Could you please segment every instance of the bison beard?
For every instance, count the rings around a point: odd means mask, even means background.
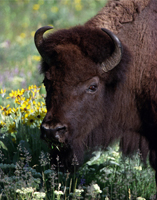
[[[98,14],[83,25],[61,30],[50,34],[47,38],[43,38],[43,33],[53,27],[43,27],[36,32],[35,37],[35,44],[42,58],[41,71],[44,75],[44,82],[47,93],[46,99],[47,113],[41,125],[41,137],[54,147],[51,153],[52,159],[54,163],[58,154],[61,162],[66,169],[72,170],[73,157],[81,165],[84,161],[84,156],[87,151],[92,150],[99,146],[106,147],[116,139],[120,140],[121,151],[127,155],[139,149],[144,160],[145,160],[149,152],[150,163],[157,172],[157,70],[157,4],[156,0],[111,0],[107,4]]]

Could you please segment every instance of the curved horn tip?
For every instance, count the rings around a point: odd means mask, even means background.
[[[111,57],[106,60],[104,64],[103,62],[102,67],[103,71],[107,72],[111,70],[116,66],[118,65],[122,58],[123,48],[122,44],[118,37],[111,31],[105,28],[101,28],[101,30],[107,34],[112,40],[113,41],[115,46],[115,50],[111,56]],[[104,69],[104,65],[105,63],[105,71]]]
[[[40,28],[35,32],[44,32],[50,29],[54,29],[53,28],[52,26],[44,26]]]
[[[51,26],[44,26],[40,28],[35,32],[34,39],[35,43],[38,49],[38,46],[42,43],[43,39],[43,34],[48,30],[53,29],[53,27]]]
[[[118,37],[111,31],[105,28],[101,28],[102,31],[108,34],[111,39],[113,40],[113,36],[114,38],[114,43],[116,40],[117,43],[115,44],[117,44],[119,48],[121,48],[122,51],[123,49],[122,45]]]
[[[50,58],[48,57],[43,48],[42,45],[44,42],[43,34],[48,30],[53,29],[53,27],[51,26],[46,26],[39,28],[36,32],[34,36],[34,39],[35,45],[39,53],[44,60],[49,64],[51,64]]]

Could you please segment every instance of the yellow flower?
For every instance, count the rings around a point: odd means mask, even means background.
[[[23,89],[21,89],[21,92],[18,88],[17,94],[18,96],[22,96],[24,94],[25,90]]]
[[[56,13],[57,13],[59,9],[57,8],[59,7],[54,6],[51,8],[51,12]]]
[[[26,99],[25,102],[26,103],[28,104],[29,103],[32,101],[31,97],[30,97]]]
[[[36,118],[32,115],[30,115],[27,117],[27,121],[26,124],[30,126],[35,124],[35,122]]]
[[[81,4],[77,4],[76,3],[75,8],[77,11],[81,11],[82,9],[82,5]]]
[[[7,111],[7,110],[10,105],[9,103],[6,107],[4,107],[0,105],[2,111]]]
[[[3,112],[2,113],[3,115],[8,116],[11,114],[11,108],[9,108],[10,105],[9,104],[6,107],[4,107],[0,105],[1,109]],[[9,109],[8,108],[9,108]]]
[[[47,113],[47,109],[46,108],[42,108],[41,111],[42,112],[46,114]]]
[[[74,0],[75,5],[76,4],[80,4],[81,2],[81,0]]]
[[[19,96],[17,96],[15,100],[15,103],[20,104],[24,102],[25,101],[25,97]]]
[[[25,38],[26,36],[26,34],[25,33],[21,33],[20,36],[21,38]]]
[[[10,107],[7,111],[3,112],[3,115],[8,116],[10,116],[12,112],[12,109]]]
[[[31,105],[26,101],[24,101],[21,105],[20,109],[22,113],[23,112],[28,112],[29,108],[30,110]]]
[[[9,96],[11,97],[7,97],[7,99],[11,98],[15,98],[19,97],[23,95],[25,91],[24,89],[21,90],[17,89],[19,90],[15,91],[12,90],[10,94],[9,92]]]
[[[0,94],[6,93],[6,89],[3,90],[2,88],[0,91]]]
[[[38,4],[34,4],[33,6],[33,10],[37,11],[38,9],[39,11],[40,5]]]
[[[33,85],[32,85],[28,87],[28,91],[32,90],[33,89]]]
[[[74,0],[75,8],[78,12],[79,11],[83,9],[82,8],[81,0]]]
[[[45,102],[41,102],[42,105],[40,106],[45,106]]]
[[[30,93],[32,100],[33,98],[33,100],[38,98],[39,97],[39,93],[40,87],[33,86],[33,88],[31,87],[33,89],[28,89],[31,91],[31,95]]]
[[[4,97],[6,93],[6,89],[3,90],[2,88],[0,91],[0,93],[3,99],[3,97]]]
[[[29,111],[29,114],[33,114],[34,113],[34,109],[31,108]]]
[[[17,116],[18,114],[18,110],[20,109],[16,108],[12,108],[12,111],[11,112]]]
[[[35,31],[32,31],[31,34],[32,37],[34,37],[35,33]]]
[[[5,122],[1,121],[0,122],[0,129],[4,127],[5,126]]]
[[[39,62],[41,58],[40,56],[35,55],[31,57],[33,58],[32,59]]]
[[[12,98],[16,98],[16,96],[17,92],[12,90],[11,94],[10,92],[9,95],[11,97],[7,97],[7,99]]]
[[[9,124],[8,128],[8,132],[11,133],[17,132],[16,131],[16,126],[15,122],[11,124]]]
[[[32,95],[31,94],[32,99],[35,99],[36,93],[36,89],[34,92],[33,90],[31,91]]]
[[[41,107],[41,103],[39,101],[37,104],[38,107]]]
[[[43,120],[44,116],[45,118],[45,113],[44,112],[40,112],[38,109],[37,111],[35,111],[34,115],[37,120]]]
[[[35,89],[37,89],[37,86],[36,85],[32,85],[28,87],[28,89],[29,91]]]
[[[29,89],[23,89],[14,91],[12,90],[9,94],[7,98],[7,99],[12,98],[14,99],[14,103],[16,104],[16,107],[10,107],[10,105],[8,105],[4,107],[0,105],[0,112],[4,118],[11,115],[11,117],[5,118],[9,120],[13,117],[15,121],[16,119],[17,117],[15,116],[21,117],[21,119],[23,124],[27,124],[29,126],[33,125],[39,127],[40,125],[41,120],[44,118],[47,111],[45,106],[45,102],[41,102],[44,100],[42,96],[41,96],[39,92],[41,87],[37,87],[36,85],[31,85],[27,88]],[[9,125],[7,125],[9,134],[10,133],[12,133],[16,131],[16,126],[15,122],[13,124],[11,121]],[[3,128],[4,126],[4,122],[3,124],[0,120],[0,128]],[[0,94],[6,92],[6,90],[4,90],[0,89]],[[26,95],[28,95],[27,99],[26,96]]]

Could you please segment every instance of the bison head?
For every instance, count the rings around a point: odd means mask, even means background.
[[[46,101],[47,113],[41,125],[41,137],[54,147],[52,151],[52,162],[55,163],[56,157],[58,155],[62,164],[70,170],[72,167],[71,165],[74,157],[80,165],[84,159],[84,152],[93,147],[109,142],[110,138],[107,137],[108,122],[109,118],[113,95],[117,83],[120,79],[120,77],[116,71],[117,66],[121,60],[122,54],[122,45],[118,38],[111,32],[105,29],[91,28],[83,26],[79,26],[66,30],[60,30],[50,35],[46,38],[43,38],[43,33],[53,27],[43,27],[38,30],[35,35],[35,43],[39,52],[42,57],[41,72],[44,73],[44,84],[47,92]]]

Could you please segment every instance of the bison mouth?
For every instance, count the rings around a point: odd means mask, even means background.
[[[64,146],[66,146],[66,144],[64,143],[59,142],[58,140],[53,138],[54,137],[48,137],[46,136],[48,135],[44,134],[45,135],[41,134],[40,138],[46,142],[48,144],[49,148],[53,149],[53,147],[55,147],[59,150],[60,149]]]
[[[49,147],[52,147],[52,145],[58,147],[59,149],[63,146],[66,146],[68,142],[66,138],[67,132],[66,127],[59,128],[55,129],[48,128],[45,126],[41,125],[40,129],[41,131],[41,135],[40,137],[41,139],[46,141],[49,145]]]
[[[46,142],[47,143],[50,150],[50,156],[51,164],[58,168],[60,168],[58,169],[64,172],[67,172],[67,170],[70,172],[74,172],[78,167],[79,165],[78,160],[76,156],[74,151],[71,146],[65,138],[63,136],[63,139],[59,141],[57,138],[53,137],[53,135],[51,131],[45,133],[45,130],[44,132],[42,128],[41,130],[41,134],[40,138]],[[59,142],[62,141],[64,142]]]

